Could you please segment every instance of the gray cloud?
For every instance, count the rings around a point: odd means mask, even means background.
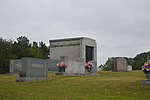
[[[98,60],[99,64],[105,62],[108,57],[115,56],[121,56],[134,57],[138,53],[146,51],[149,51],[150,47],[149,48],[150,16],[150,5],[149,7],[150,1],[148,0],[0,0],[0,36],[7,39],[13,38],[17,38],[19,36],[23,35],[27,36],[30,40],[35,41],[44,41],[47,45],[49,39],[61,38],[83,36],[90,37],[96,39],[98,46]]]

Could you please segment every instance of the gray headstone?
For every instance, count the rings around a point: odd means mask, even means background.
[[[18,76],[16,81],[31,81],[38,80],[42,80],[47,78],[48,67],[47,66],[47,60],[42,59],[28,58],[23,58],[19,60],[11,60],[10,63],[10,73],[19,74],[20,77],[19,78]]]

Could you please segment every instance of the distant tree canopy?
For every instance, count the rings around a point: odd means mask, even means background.
[[[0,38],[0,73],[5,73],[9,71],[9,61],[12,59],[19,59],[23,57],[27,57],[38,58],[44,59],[48,58],[49,51],[47,46],[41,41],[38,47],[38,43],[36,42],[30,43],[29,39],[27,37],[23,36],[17,38],[17,41],[12,40],[8,40],[4,39],[1,37]]]
[[[145,52],[140,54],[138,54],[135,58],[134,56],[132,65],[134,70],[138,70],[142,68],[140,67],[143,66],[144,62],[145,62],[149,59],[149,55],[150,53],[149,52]]]
[[[113,56],[112,58],[108,58],[108,59],[104,65],[102,66],[101,64],[101,69],[107,71],[109,71],[113,69],[114,65],[113,58],[114,60]]]
[[[12,41],[10,40],[7,41],[6,39],[0,38],[0,73],[7,72],[8,71],[9,63],[8,63],[10,59],[14,58],[16,56],[12,54]]]
[[[135,70],[141,70],[141,68],[145,62],[149,59],[150,59],[150,52],[145,52],[143,53],[137,54],[136,57],[132,58],[129,58],[125,57],[127,60],[127,64],[132,66],[132,69]],[[112,70],[113,66],[114,66],[113,61],[112,59],[115,57],[110,57],[112,58],[108,58],[108,59],[104,65],[103,65],[102,69],[105,70]]]

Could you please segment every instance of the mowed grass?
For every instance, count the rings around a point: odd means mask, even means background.
[[[141,85],[141,80],[145,80],[145,76],[142,71],[124,72],[111,72],[101,71],[99,76],[58,76],[52,73],[51,72],[48,76],[48,80],[44,81],[32,82],[15,82],[15,78],[14,76],[0,75],[0,100],[150,100],[150,86],[145,86]]]

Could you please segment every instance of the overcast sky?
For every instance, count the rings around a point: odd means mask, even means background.
[[[124,56],[129,57],[135,57],[135,55],[139,53],[144,52],[150,51],[150,0],[0,0],[0,37],[7,39],[15,39],[21,36],[25,36],[29,38],[30,42],[34,41],[38,42],[42,41],[49,45],[49,40],[54,39],[58,39],[72,37],[87,37],[95,39],[97,41],[98,49],[98,64],[105,63],[108,57]]]

